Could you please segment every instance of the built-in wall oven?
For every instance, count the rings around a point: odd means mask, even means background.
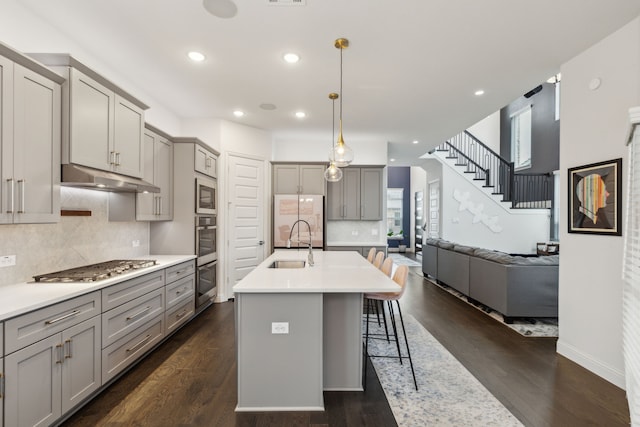
[[[216,215],[196,215],[195,238],[198,271],[197,272],[197,285],[196,283],[197,293],[196,308],[205,305],[217,295],[216,277],[217,269],[217,232]]]
[[[216,196],[217,190],[217,184],[215,180],[198,177],[195,179],[196,185],[196,214],[201,215],[215,215],[217,212],[217,200]]]

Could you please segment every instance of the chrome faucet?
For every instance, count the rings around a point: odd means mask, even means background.
[[[308,245],[309,249],[308,258],[308,262],[309,266],[313,266],[314,264],[313,254],[312,249],[312,234],[310,225],[307,221],[300,219],[295,221],[291,228],[290,234],[288,239],[287,242],[286,247],[289,248],[291,247],[291,239],[293,231],[295,227],[299,222],[303,222],[304,223],[308,226],[309,234],[309,241]],[[298,240],[297,243],[303,243]]]

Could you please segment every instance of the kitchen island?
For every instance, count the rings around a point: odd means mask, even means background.
[[[289,411],[324,410],[323,390],[362,391],[362,326],[363,294],[369,292],[398,292],[399,286],[371,264],[357,252],[333,251],[314,251],[314,265],[310,266],[307,260],[308,250],[276,251],[235,286],[238,375],[238,403],[235,411]],[[303,268],[274,268],[275,264],[283,260],[304,262]]]

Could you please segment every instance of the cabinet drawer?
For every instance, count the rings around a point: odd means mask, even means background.
[[[176,305],[193,295],[195,291],[195,275],[191,275],[183,278],[171,284],[166,286],[166,308],[168,309]]]
[[[85,295],[16,317],[5,322],[5,355],[17,350],[54,334],[99,314],[101,310],[101,293],[97,291]]]
[[[160,313],[164,311],[164,289],[158,289],[127,303],[121,305],[113,309],[102,314],[102,338],[103,348],[113,343],[129,333]]]
[[[168,268],[166,270],[166,283],[169,284],[184,277],[195,273],[195,260],[191,260]]]
[[[102,289],[103,311],[107,311],[120,305],[161,287],[165,285],[164,274],[164,270],[162,270],[139,277]]]
[[[181,304],[174,308],[167,310],[166,314],[166,318],[165,322],[167,333],[171,332],[178,328],[181,325],[189,320],[193,315],[195,311],[195,296],[193,293],[190,298],[189,298]]]
[[[161,341],[164,336],[164,315],[160,314],[142,325],[130,333],[106,348],[102,350],[102,383],[103,385],[123,370],[156,344]]]

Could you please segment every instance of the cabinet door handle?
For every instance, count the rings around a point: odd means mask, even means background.
[[[67,359],[72,358],[72,341],[71,339],[67,339],[64,344],[65,348],[64,354],[65,352],[64,358]],[[67,350],[68,348],[68,352]]]
[[[57,344],[56,347],[57,357],[56,364],[62,364],[63,362],[63,344]]]
[[[188,313],[188,309],[183,309],[185,310],[181,313],[177,315],[176,316],[176,320],[177,320],[183,317]]]
[[[126,321],[129,321],[145,313],[151,309],[151,306],[147,306],[147,307],[132,315],[128,317],[126,317]]]
[[[16,213],[25,213],[25,200],[26,184],[24,179],[20,179],[22,180],[17,180],[18,187],[20,196],[20,200],[19,209]]]
[[[158,215],[162,215],[162,196],[158,196]]]
[[[109,158],[109,164],[111,165],[115,165],[115,151],[110,151]]]
[[[5,392],[5,380],[4,376],[0,371],[0,399],[4,398]]]
[[[121,154],[120,152],[116,152],[115,155],[116,162],[115,163],[116,166],[120,166],[120,154]]]
[[[7,178],[8,197],[8,206],[10,206],[10,209],[5,212],[8,213],[13,213],[14,207],[14,180],[10,177],[8,180]]]
[[[81,312],[78,310],[73,310],[73,311],[62,316],[57,318],[45,321],[45,325],[50,325],[66,319],[75,316]]]
[[[151,336],[152,335],[147,335],[147,336],[130,348],[127,348],[126,351],[127,353],[132,352],[137,350],[141,347],[148,341],[150,340]]]

